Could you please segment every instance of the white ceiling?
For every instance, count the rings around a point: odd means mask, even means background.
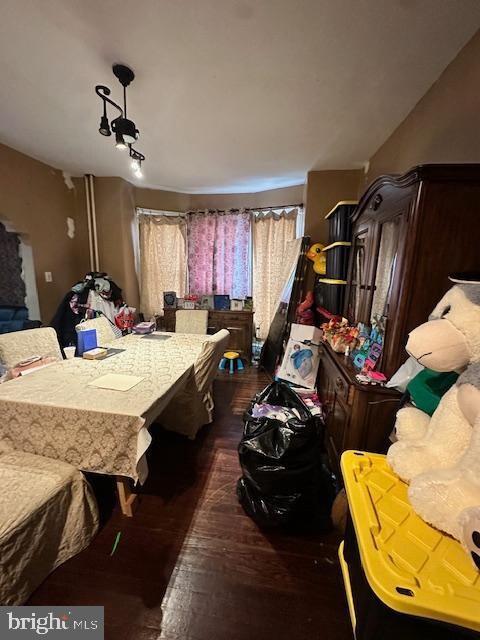
[[[101,104],[93,89],[99,83],[112,87],[112,97],[120,100],[120,86],[111,71],[111,63],[120,61],[132,66],[137,76],[128,93],[129,114],[142,132],[137,147],[146,154],[144,185],[187,192],[249,192],[301,183],[309,169],[362,167],[480,26],[480,0],[139,0],[0,0],[0,58],[2,62],[0,113],[0,141],[72,174],[119,175],[134,182],[126,155],[115,148],[112,138],[104,138],[97,133]]]

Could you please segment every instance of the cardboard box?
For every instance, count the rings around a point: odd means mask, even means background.
[[[316,385],[316,381],[319,364],[319,347],[321,335],[321,330],[313,326],[292,324],[291,331],[281,366],[276,377],[308,389],[314,389]]]

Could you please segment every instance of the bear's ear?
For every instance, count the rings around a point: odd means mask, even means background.
[[[437,304],[429,316],[428,321],[437,320],[443,318],[448,314],[452,307],[455,307],[458,297],[458,289],[461,287],[454,286],[448,290]]]

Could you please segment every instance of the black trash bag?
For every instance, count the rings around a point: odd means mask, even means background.
[[[240,502],[247,514],[263,528],[281,527],[296,530],[309,528],[324,531],[331,527],[330,511],[337,490],[336,481],[326,463],[326,454],[324,446],[324,424],[322,418],[312,415],[302,399],[284,382],[274,382],[258,395],[245,415],[244,433],[238,448],[243,477],[237,482],[237,494]],[[297,410],[299,417],[291,417],[286,422],[270,417],[252,417],[252,409],[255,404],[269,404]]]

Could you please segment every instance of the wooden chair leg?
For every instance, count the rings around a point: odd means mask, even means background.
[[[123,515],[129,517],[133,517],[133,504],[138,496],[131,489],[131,479],[121,476],[116,476],[116,480],[117,490],[119,502]]]

